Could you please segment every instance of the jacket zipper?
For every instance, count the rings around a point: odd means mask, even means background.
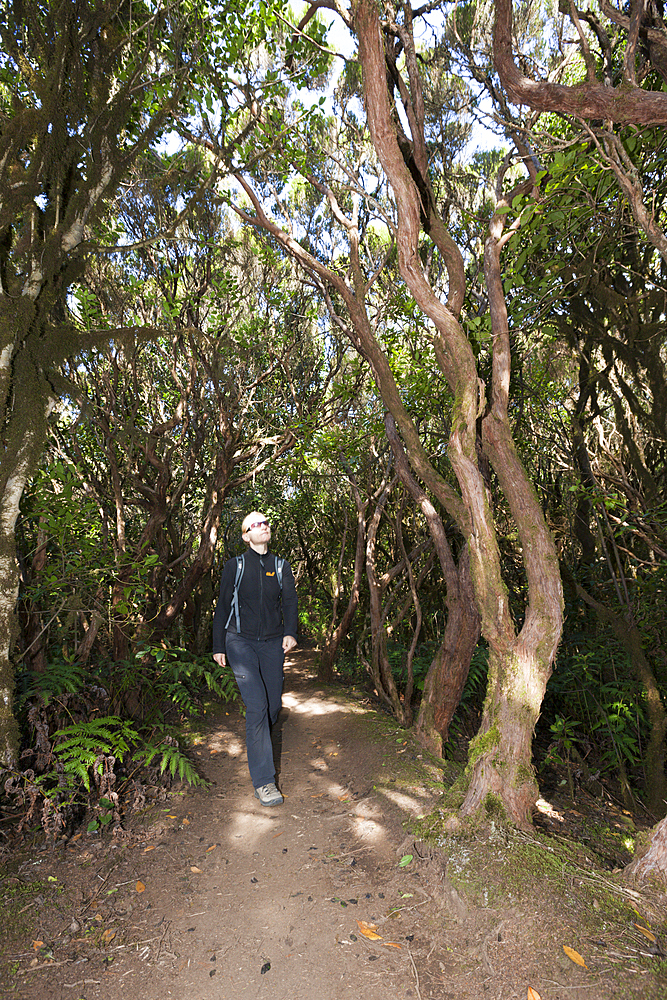
[[[263,611],[263,588],[264,566],[261,556],[259,559],[259,574],[260,578],[259,583],[259,597],[260,595],[259,608],[258,634],[257,638],[259,642],[261,638]]]

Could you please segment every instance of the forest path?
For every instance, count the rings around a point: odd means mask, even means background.
[[[656,908],[645,908],[637,892],[628,901],[604,873],[592,871],[588,859],[571,851],[563,865],[550,848],[529,835],[498,833],[460,841],[451,838],[441,852],[406,837],[405,823],[436,808],[442,794],[441,773],[392,719],[341,689],[317,685],[313,652],[296,650],[286,664],[279,784],[287,798],[282,806],[266,809],[254,797],[246,762],[243,719],[235,706],[222,707],[196,750],[202,772],[211,783],[207,790],[178,789],[139,815],[129,816],[124,839],[83,835],[53,849],[25,850],[6,865],[2,880],[7,893],[33,887],[28,904],[14,895],[10,929],[0,935],[4,947],[0,994],[30,1000],[234,1000],[451,1000],[525,1000],[530,987],[541,1000],[607,1000],[621,997],[646,1000],[667,996],[667,979],[658,960],[640,957],[648,944],[635,921],[656,927]],[[586,967],[576,964],[563,950],[563,944],[586,956]],[[364,935],[358,921],[376,927],[375,938]]]
[[[396,848],[404,836],[400,825],[405,816],[430,810],[435,796],[425,788],[414,788],[409,795],[391,791],[391,775],[383,792],[374,789],[387,747],[373,741],[373,724],[365,708],[334,692],[317,689],[310,673],[312,654],[297,652],[288,664],[280,725],[282,733],[278,783],[285,795],[284,805],[266,809],[255,799],[247,770],[242,719],[231,709],[211,730],[201,767],[215,789],[196,812],[189,796],[172,813],[190,819],[177,846],[180,864],[160,957],[144,981],[145,997],[171,996],[176,1000],[247,1000],[263,997],[290,1000],[335,1000],[362,995],[370,1000],[393,1000],[398,996],[417,996],[410,952],[411,921],[404,916],[390,920],[391,933],[383,927],[390,912],[402,913],[406,904],[424,903],[425,897],[414,889],[419,876],[397,868]],[[370,941],[361,934],[356,919],[376,924],[383,941]],[[394,726],[382,719],[382,743]],[[164,887],[158,888],[159,898],[164,906]],[[386,937],[401,948],[387,946]]]

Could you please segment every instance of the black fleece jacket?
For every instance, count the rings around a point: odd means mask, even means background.
[[[282,592],[275,572],[275,556],[269,552],[261,556],[249,547],[245,553],[245,562],[243,575],[239,588],[240,634],[245,638],[268,639],[290,635],[296,638],[298,622],[297,611],[297,597],[294,578],[289,562],[283,564]],[[238,561],[233,557],[226,562],[221,576],[220,591],[213,622],[213,653],[225,653],[226,625],[232,609],[232,601]],[[233,613],[229,625],[229,631],[237,632],[235,616]]]

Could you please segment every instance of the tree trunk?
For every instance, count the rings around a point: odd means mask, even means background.
[[[386,59],[377,10],[371,0],[359,0],[355,13],[369,128],[377,153],[394,191],[398,209],[397,247],[400,272],[419,306],[435,325],[435,354],[455,396],[448,454],[459,484],[467,516],[458,519],[469,544],[472,576],[484,633],[490,648],[489,683],[481,731],[472,745],[469,765],[470,785],[462,810],[465,816],[483,805],[521,825],[528,825],[537,790],[531,759],[532,737],[562,626],[562,594],[555,549],[536,496],[516,455],[507,418],[510,362],[509,339],[499,263],[502,216],[495,216],[496,227],[486,245],[485,266],[494,333],[492,408],[483,421],[485,453],[493,465],[509,503],[521,537],[530,598],[522,631],[516,636],[502,573],[498,545],[486,486],[476,458],[476,426],[483,404],[473,351],[458,322],[464,274],[462,258],[442,231],[442,223],[430,218],[430,230],[445,258],[450,280],[449,302],[445,306],[429,285],[422,267],[419,248],[423,201],[400,149],[386,86]],[[426,169],[419,78],[410,76],[414,169]],[[404,438],[408,457],[420,476],[422,463],[415,464],[409,441]],[[424,191],[430,190],[429,178],[422,173]]]
[[[35,398],[29,399],[27,389],[19,407],[14,408],[5,425],[7,429],[0,478],[0,749],[0,767],[14,767],[17,762],[19,730],[13,714],[14,666],[10,658],[10,650],[17,628],[16,612],[19,584],[19,573],[16,555],[15,527],[19,512],[20,502],[27,482],[36,473],[40,456],[46,439],[47,423],[53,404],[50,399],[44,399],[40,392],[40,380],[35,372],[30,386],[35,384]],[[9,356],[11,352],[1,352],[0,364]]]
[[[392,489],[396,482],[395,477],[385,488],[380,497],[375,511],[368,527],[366,547],[366,566],[370,595],[371,651],[371,671],[378,695],[390,706],[399,723],[406,724],[405,707],[400,699],[387,654],[387,638],[382,607],[382,597],[383,589],[379,582],[376,570],[375,550],[377,531],[382,513]]]
[[[469,762],[471,781],[461,813],[470,815],[482,805],[490,807],[493,797],[498,797],[512,819],[522,825],[529,825],[537,791],[532,758],[532,739],[562,629],[563,597],[556,549],[535,491],[518,457],[511,434],[508,411],[511,360],[508,322],[500,269],[501,238],[504,215],[497,212],[492,221],[490,234],[485,245],[485,273],[493,332],[493,385],[489,410],[482,421],[482,447],[497,476],[518,530],[528,587],[528,602],[523,625],[518,635],[507,627],[497,631],[490,646],[488,687],[480,731],[471,744]],[[480,607],[483,621],[492,618],[496,601],[507,601],[506,593],[487,594],[488,607]]]
[[[480,636],[480,618],[476,607],[470,572],[468,548],[464,547],[457,567],[454,561],[441,518],[429,498],[411,474],[406,454],[397,432],[395,423],[391,414],[385,414],[385,427],[401,481],[420,507],[426,519],[445,580],[447,616],[444,638],[427,672],[415,731],[418,739],[431,753],[442,756],[442,744],[448,739],[448,728],[461,697],[469,671],[471,658]]]
[[[36,610],[34,605],[30,602],[25,623],[23,627],[24,649],[23,657],[33,673],[44,673],[47,663],[44,633],[49,631],[42,623],[42,615]],[[48,536],[44,527],[45,519],[41,516],[37,533],[37,540],[28,578],[24,583],[35,584],[45,568],[47,560],[47,552]]]
[[[416,728],[417,737],[426,747],[437,755],[442,757],[442,744],[448,740],[449,726],[461,699],[470,668],[471,659],[480,637],[480,618],[476,605],[470,570],[468,549],[464,546],[457,566],[454,562],[446,577],[446,592],[447,620],[443,640],[429,668],[425,681]]]
[[[653,830],[650,837],[647,851],[626,867],[625,874],[641,882],[652,878],[667,886],[667,816],[657,824]]]
[[[84,664],[88,661],[94,644],[104,619],[99,611],[95,610],[92,613],[83,638],[76,649],[75,658],[79,663]]]
[[[358,605],[359,601],[366,545],[365,526],[365,510],[366,506],[362,501],[358,490],[353,482],[353,488],[357,510],[357,528],[353,580],[348,604],[339,624],[335,628],[329,637],[321,652],[317,678],[325,683],[331,683],[334,678],[334,665],[342,639],[348,632]]]

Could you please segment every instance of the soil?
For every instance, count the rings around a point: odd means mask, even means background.
[[[580,800],[567,816],[555,801],[541,803],[540,826],[531,834],[509,832],[489,821],[465,835],[446,834],[440,814],[444,791],[442,765],[428,758],[403,730],[362,696],[316,684],[314,654],[296,650],[288,666],[277,758],[284,805],[266,809],[252,796],[244,750],[244,720],[234,706],[219,709],[196,753],[209,788],[173,787],[166,798],[127,818],[124,832],[77,835],[54,846],[5,847],[1,877],[5,919],[0,924],[2,995],[43,1000],[326,1000],[362,997],[366,1000],[511,1000],[598,1000],[667,997],[667,964],[662,951],[667,930],[665,893],[629,886],[600,862],[620,851],[632,818],[620,810],[605,830],[619,846],[594,854],[594,824],[585,821]],[[589,845],[565,837],[566,821],[588,831]]]

